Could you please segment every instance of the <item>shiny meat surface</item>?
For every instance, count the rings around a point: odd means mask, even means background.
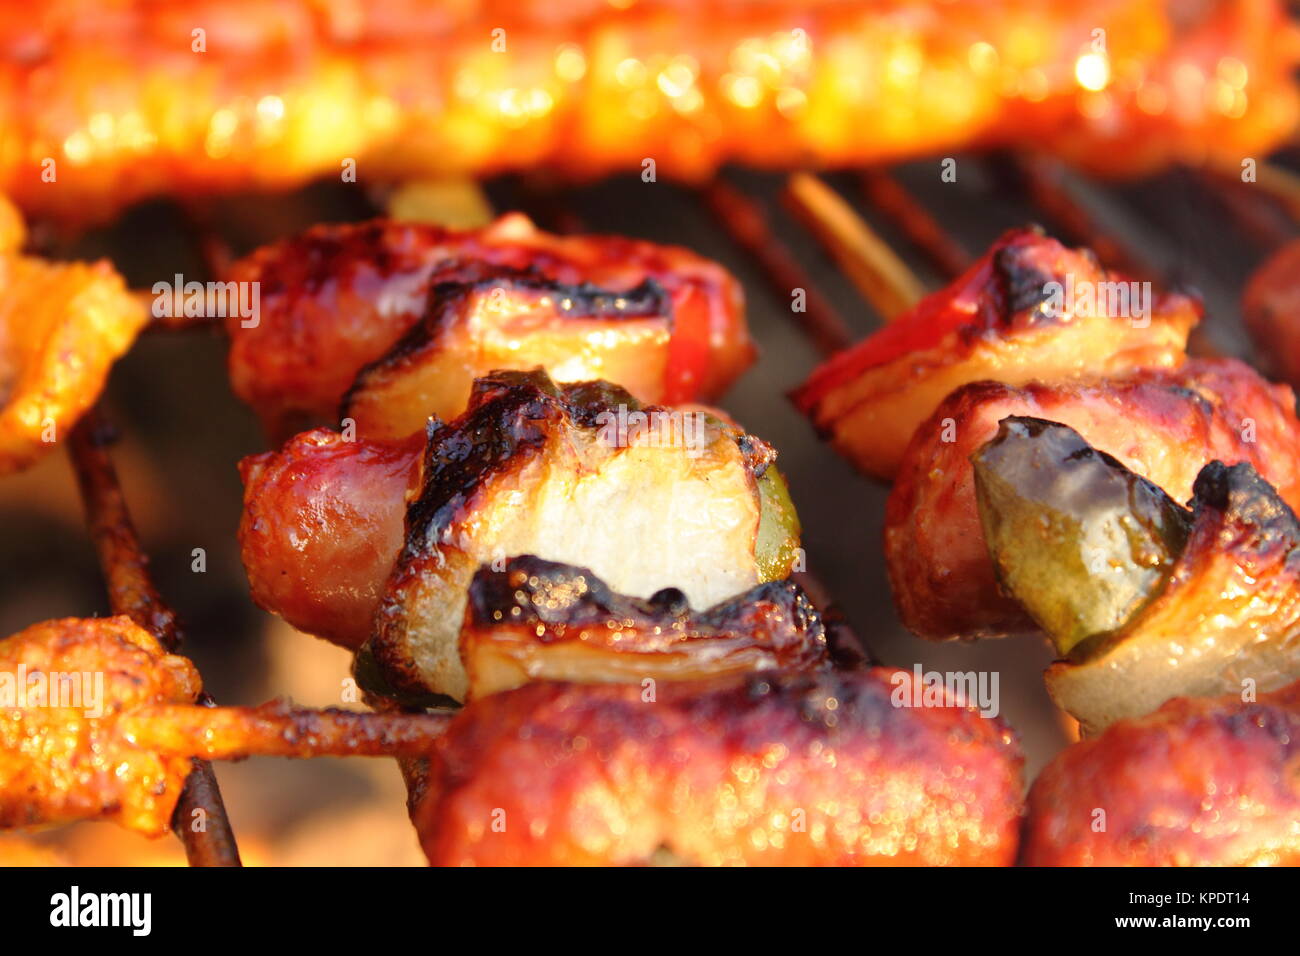
[[[447,721],[443,716],[301,710],[277,701],[257,708],[212,708],[194,705],[201,690],[198,674],[188,659],[164,652],[154,637],[124,616],[94,619],[63,619],[37,624],[0,642],[0,830],[103,818],[153,837],[165,834],[194,757],[236,759],[254,755],[296,757],[363,755],[418,755],[426,752]]]
[[[952,2],[689,3],[671,0],[627,4],[478,2],[357,4],[307,0],[198,0],[178,5],[126,0],[105,7],[80,0],[56,0],[37,7],[12,6],[0,13],[0,186],[32,210],[78,220],[107,216],[126,202],[155,194],[190,195],[242,188],[279,189],[354,169],[357,183],[544,167],[582,177],[655,165],[656,176],[701,179],[725,162],[772,167],[879,163],[982,146],[1044,149],[1102,173],[1131,175],[1175,162],[1237,166],[1243,156],[1264,157],[1296,124],[1295,35],[1281,0],[1098,0],[1084,7],[1061,0],[959,0]],[[40,177],[47,157],[59,163],[56,185]]]
[[[611,236],[560,237],[539,231],[521,214],[509,214],[480,230],[457,232],[430,225],[391,221],[319,226],[256,251],[229,269],[229,280],[259,283],[258,324],[245,329],[239,316],[228,321],[231,381],[236,393],[256,409],[273,435],[305,422],[339,425],[341,415],[357,414],[364,434],[403,436],[432,414],[449,421],[464,409],[472,379],[499,368],[526,370],[540,365],[562,383],[603,378],[620,383],[642,401],[673,404],[717,397],[753,360],[740,286],[722,267],[682,248]],[[351,409],[339,410],[349,388]],[[621,300],[640,288],[632,303]]]
[[[121,277],[106,260],[94,263],[56,262],[18,253],[24,239],[23,224],[7,201],[0,197],[0,476],[26,468],[60,444],[74,424],[97,400],[114,362],[125,353],[150,318],[145,306],[130,295]]]
[[[1030,791],[1022,862],[1037,866],[1195,866],[1298,865],[1300,856],[1300,682],[1248,703],[1240,691],[1211,699],[1175,699],[1146,717],[1122,720],[1097,737],[1072,745],[1041,773]]]
[[[426,440],[422,432],[400,441],[345,441],[339,432],[316,429],[294,437],[279,450],[248,457],[239,464],[245,487],[245,508],[239,531],[242,560],[248,573],[252,596],[258,605],[281,615],[295,628],[355,648],[365,639],[385,581],[402,547],[405,496],[415,485]]]
[[[657,410],[661,417],[619,431],[619,407],[633,413],[640,407],[629,395],[602,383],[557,388],[542,374],[502,373],[479,381],[469,412],[446,426],[396,442],[350,440],[323,428],[300,435],[275,452],[254,456],[244,461],[245,509],[240,532],[243,559],[255,600],[300,628],[354,649],[367,639],[382,594],[387,594],[386,627],[426,610],[437,622],[438,646],[453,654],[469,579],[481,563],[527,554],[590,566],[617,591],[644,597],[664,587],[680,586],[696,606],[707,607],[760,581],[785,577],[799,540],[794,510],[769,493],[779,479],[770,447],[699,409]],[[413,604],[405,610],[406,590],[436,581],[450,603]],[[404,568],[402,582],[389,581],[396,562]]]
[[[1007,865],[1015,858],[1020,820],[1021,758],[1015,736],[1003,723],[959,706],[899,707],[892,698],[911,695],[912,673],[883,668],[799,675],[774,671],[708,681],[660,682],[651,701],[639,685],[538,682],[481,699],[463,709],[433,749],[428,788],[413,814],[426,854],[434,865],[505,865],[644,864],[664,854],[681,863],[711,865]]]
[[[1144,368],[1170,368],[1182,362],[1188,333],[1199,319],[1200,306],[1182,295],[1141,296],[1143,287],[1102,269],[1088,251],[1072,251],[1035,230],[1023,229],[1006,233],[968,272],[862,342],[822,364],[794,394],[795,403],[841,454],[870,476],[893,479],[915,430],[953,390],[972,382],[991,380],[1008,384],[1106,377]]]
[[[111,819],[128,828],[156,835],[164,833],[191,763],[187,755],[162,755],[124,739],[115,722],[125,713],[164,704],[191,704],[201,690],[199,675],[187,659],[165,653],[154,638],[122,616],[91,621],[70,618],[37,624],[0,642],[0,827],[19,827],[99,817]],[[32,693],[43,684],[46,690],[39,699]],[[54,675],[69,675],[64,682]]]

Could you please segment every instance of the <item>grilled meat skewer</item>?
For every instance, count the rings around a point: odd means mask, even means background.
[[[895,478],[914,432],[952,391],[971,382],[991,380],[1013,385],[1115,376],[1139,369],[1172,368],[1183,362],[1188,334],[1200,317],[1199,305],[1185,296],[1169,294],[1142,301],[1142,287],[1101,268],[1089,252],[1069,250],[1037,231],[1027,229],[1008,232],[963,275],[857,345],[826,361],[793,395],[796,404],[841,453],[866,474],[886,479]],[[1109,295],[1110,289],[1123,290],[1123,299]]]
[[[619,382],[643,402],[665,404],[716,399],[753,360],[740,287],[723,268],[684,249],[614,236],[559,237],[538,231],[527,218],[515,212],[480,230],[455,231],[429,225],[390,221],[321,226],[263,248],[231,266],[227,280],[258,285],[260,310],[254,325],[238,314],[228,319],[231,382],[237,394],[256,409],[271,434],[281,439],[305,424],[339,425],[342,417],[354,417],[366,437],[402,437],[417,429],[431,413],[447,420],[463,412],[472,380],[493,370],[544,367],[558,383],[602,379]]]
[[[1079,719],[1083,732],[1093,734],[1119,719],[1144,715],[1173,697],[1216,695],[1246,687],[1272,691],[1300,679],[1300,525],[1291,509],[1249,464],[1208,463],[1196,478],[1190,511],[1112,457],[1094,449],[1068,425],[1012,416],[974,456],[975,481],[984,533],[1003,589],[1019,600],[1050,637],[1063,658],[1046,671],[1047,688],[1057,704]]]
[[[1160,487],[1179,503],[1189,500],[1197,473],[1208,461],[1248,462],[1291,504],[1300,504],[1300,424],[1293,410],[1295,399],[1290,387],[1270,384],[1240,361],[1195,359],[1176,369],[1141,370],[1118,378],[1009,385],[992,382],[973,383],[952,392],[916,430],[886,505],[884,546],[893,594],[904,625],[929,639],[986,637],[1024,631],[1032,626],[1017,602],[998,591],[976,507],[971,456],[997,432],[1000,421],[1015,414],[1046,419],[1074,427],[1085,440]]]
[[[1034,866],[1236,866],[1300,864],[1300,789],[1296,784],[1296,768],[1300,755],[1300,685],[1299,681],[1270,694],[1244,698],[1241,691],[1209,699],[1183,698],[1169,701],[1152,715],[1115,722],[1105,733],[1067,748],[1041,773],[1030,790],[1022,861]]]
[[[15,210],[0,196],[0,476],[27,468],[59,444],[83,413],[93,405],[102,390],[112,364],[125,353],[150,317],[143,305],[129,294],[122,279],[106,260],[93,263],[55,262],[20,253],[26,230]]]
[[[649,0],[617,9],[602,1],[556,6],[495,0],[450,4],[419,0],[344,8],[298,0],[201,0],[163,9],[148,0],[123,0],[105,11],[79,0],[57,0],[36,11],[15,7],[0,17],[0,185],[31,211],[78,221],[110,216],[125,203],[159,194],[186,196],[238,189],[284,189],[324,175],[371,182],[435,174],[471,175],[543,167],[585,177],[623,169],[697,180],[725,162],[772,167],[876,163],[987,146],[1046,150],[1102,173],[1138,174],[1175,162],[1238,167],[1243,157],[1265,156],[1296,124],[1296,32],[1279,0],[1215,0],[1192,7],[1169,0],[1100,0],[1087,6],[1014,0],[909,3],[845,2],[734,4]]]
[[[1007,865],[1015,858],[1019,827],[1021,758],[1014,736],[998,718],[986,718],[947,695],[939,706],[897,706],[896,699],[912,699],[914,675],[886,667],[858,671],[776,672],[657,684],[651,697],[639,685],[537,682],[482,698],[463,708],[431,750],[428,787],[412,812],[426,854],[433,865],[637,865],[664,859],[700,865]]]
[[[499,372],[477,381],[468,411],[456,421],[399,443],[350,442],[323,430],[300,436],[280,450],[244,460],[245,513],[241,528],[242,553],[255,600],[301,628],[354,648],[378,628],[373,650],[397,688],[462,697],[467,685],[455,648],[467,589],[478,566],[528,554],[590,568],[622,593],[646,598],[665,587],[679,587],[694,606],[706,608],[764,581],[784,579],[797,559],[798,523],[770,447],[704,410],[643,407],[625,392],[601,382],[557,387],[543,373]]]

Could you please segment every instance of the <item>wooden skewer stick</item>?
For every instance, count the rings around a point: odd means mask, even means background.
[[[155,636],[166,650],[175,652],[180,642],[180,634],[175,614],[162,600],[154,585],[148,569],[148,559],[141,547],[108,449],[116,437],[96,406],[71,431],[70,452],[86,511],[88,528],[107,582],[110,607],[115,614],[124,614]]]
[[[307,757],[334,756],[424,756],[452,718],[452,713],[370,713],[331,709],[322,710],[298,708],[277,701],[260,707],[198,707],[190,705],[157,705],[121,716],[123,732],[142,748],[157,752],[211,759],[240,759],[251,756]]]
[[[806,173],[795,173],[788,179],[784,195],[792,210],[844,270],[874,310],[887,322],[909,309],[925,294],[924,286],[908,267],[853,209],[842,197],[816,176]]]
[[[394,219],[431,224],[453,229],[472,229],[488,225],[494,219],[494,211],[490,201],[477,181],[470,179],[417,179],[400,184],[389,195],[385,203],[387,214]]]
[[[833,306],[819,291],[786,246],[774,232],[761,206],[742,192],[719,178],[702,189],[701,198],[720,226],[741,249],[755,260],[773,293],[786,301],[795,290],[803,290],[806,305],[802,312],[790,311],[791,317],[808,337],[821,355],[828,357],[848,347],[854,341],[854,335]]]
[[[156,637],[167,650],[175,650],[181,639],[176,617],[158,594],[148,570],[148,563],[135,530],[108,449],[114,438],[96,405],[73,429],[69,442],[69,452],[85,506],[90,532],[108,585],[109,603],[114,614],[125,614]],[[190,866],[241,866],[238,848],[213,770],[207,762],[195,759],[172,818],[172,829],[184,845]],[[196,830],[194,823],[201,817],[204,825]]]

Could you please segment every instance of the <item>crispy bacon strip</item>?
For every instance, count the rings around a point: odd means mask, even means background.
[[[22,222],[8,202],[0,196],[0,475],[22,470],[56,447],[84,412],[92,406],[102,390],[112,364],[125,353],[150,317],[142,304],[129,294],[122,280],[107,261],[80,263],[54,262],[18,253],[25,236]]]
[[[425,753],[446,722],[442,716],[308,711],[277,702],[257,708],[209,708],[194,705],[201,689],[198,674],[188,659],[164,652],[154,637],[124,616],[99,619],[62,619],[35,625],[0,642],[0,829],[102,818],[155,837],[168,832],[169,823],[194,757],[235,758],[257,755],[304,757],[331,755],[409,755]]]
[[[911,699],[913,674],[885,668],[793,674],[778,671],[704,681],[659,683],[652,701],[639,685],[538,682],[468,704],[432,749],[429,785],[413,814],[427,856],[433,865],[614,865],[652,862],[663,855],[687,864],[830,865],[1006,865],[1015,858],[1019,824],[1021,756],[1013,734],[999,719],[987,719],[947,698],[943,707],[895,706],[895,699]]]
[[[470,700],[536,680],[651,683],[661,680],[691,680],[737,672],[779,669],[799,670],[829,664],[827,638],[819,614],[803,590],[790,580],[768,582],[705,610],[693,611],[683,592],[671,587],[642,600],[615,593],[590,570],[526,556],[508,559],[501,571],[480,567],[471,583],[460,639],[460,654],[468,675]]]
[[[1300,864],[1300,790],[1295,773],[1300,762],[1300,684],[1296,684],[1247,702],[1240,691],[1212,699],[1186,698],[1171,700],[1150,716],[1119,721],[1102,734],[1069,747],[1040,774],[1029,793],[1023,862],[1035,866],[1231,866]],[[1097,827],[1099,810],[1105,813],[1104,827]]]
[[[659,176],[701,177],[727,161],[764,166],[876,163],[990,145],[1047,149],[1105,174],[1140,173],[1171,162],[1239,164],[1242,156],[1264,156],[1296,124],[1295,31],[1280,0],[1216,0],[1191,6],[1171,0],[1098,0],[1090,5],[1003,0],[882,4],[871,1],[737,4],[659,0],[616,8],[595,0],[564,4],[491,0],[436,5],[418,0],[341,7],[302,0],[201,0],[173,8],[142,0],[123,0],[104,10],[80,0],[57,0],[36,10],[13,6],[0,17],[0,183],[29,209],[76,219],[109,215],[123,203],[159,193],[182,195],[241,188],[283,188],[339,171],[351,159],[361,180],[549,166],[581,176],[643,167],[652,158]],[[47,158],[57,161],[57,182],[41,178]]]
[[[999,421],[1011,415],[1027,415],[1070,425],[1091,444],[1164,489],[1176,501],[1187,502],[1200,467],[1213,460],[1249,463],[1290,502],[1300,505],[1300,424],[1294,412],[1295,398],[1289,386],[1271,385],[1246,365],[1234,360],[1195,360],[1178,369],[1141,371],[1123,378],[1015,386],[990,382],[970,384],[952,393],[917,430],[908,447],[888,502],[885,526],[885,552],[895,601],[904,624],[921,636],[934,639],[999,635],[1033,626],[1015,601],[999,592],[976,506],[970,455],[996,434]]]
[[[484,229],[460,232],[429,225],[387,221],[317,227],[257,251],[231,268],[229,280],[259,284],[259,316],[253,328],[238,316],[229,319],[231,381],[237,395],[254,406],[273,435],[304,422],[337,424],[341,415],[356,417],[364,435],[404,437],[432,415],[451,420],[464,409],[472,379],[499,368],[526,370],[541,365],[560,383],[604,378],[619,383],[644,402],[673,404],[717,397],[754,359],[739,284],[720,266],[683,249],[615,236],[560,237],[538,231],[525,216],[509,213]]]
[[[1129,314],[1112,309],[1107,289],[1120,282],[1125,293],[1132,291],[1124,277],[1105,272],[1087,251],[1072,251],[1032,229],[1005,234],[968,272],[862,342],[823,364],[793,395],[796,404],[841,453],[867,474],[893,479],[915,430],[955,388],[975,381],[994,380],[1010,385],[1119,375],[1140,368],[1170,368],[1182,362],[1188,332],[1199,320],[1200,306],[1182,295],[1154,296],[1147,315],[1139,315],[1136,300],[1130,299]]]

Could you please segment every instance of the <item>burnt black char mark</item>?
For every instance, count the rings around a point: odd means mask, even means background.
[[[476,572],[469,591],[469,611],[475,627],[489,628],[500,623],[535,630],[542,642],[564,639],[568,630],[602,629],[611,621],[624,628],[659,629],[701,638],[754,634],[761,630],[773,635],[773,647],[802,646],[825,648],[826,639],[821,617],[804,590],[790,580],[767,582],[705,610],[693,611],[681,591],[669,587],[644,600],[615,593],[592,570],[526,555],[510,558],[499,572],[485,565]]]

